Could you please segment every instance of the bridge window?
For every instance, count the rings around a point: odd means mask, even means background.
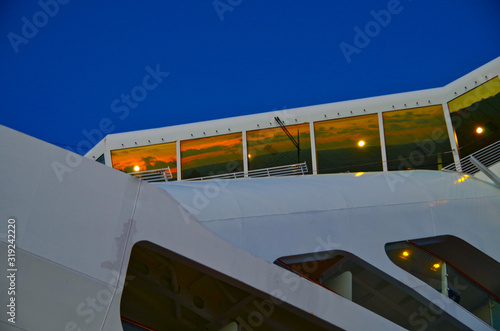
[[[366,115],[332,120],[322,121],[314,123],[316,151],[317,157],[318,173],[358,172],[369,171],[382,171],[382,164],[378,116],[377,114]]]
[[[386,112],[383,113],[384,129],[388,166],[388,170],[426,169],[439,170],[444,166],[453,162],[453,158],[442,105],[433,106]]]
[[[172,143],[156,144],[152,145],[116,150],[111,151],[112,167],[114,168],[128,173],[136,171],[141,171],[166,168],[169,167],[174,178],[176,178],[177,173],[176,156],[176,142],[170,142]]]
[[[499,140],[500,140],[500,79],[496,77],[491,80],[452,100],[448,104],[455,132],[457,137],[460,156],[463,157],[473,153]]]
[[[243,158],[242,133],[233,133],[224,135],[181,141],[182,178],[185,179],[209,176],[228,173],[243,171]]]
[[[252,131],[247,132],[248,160],[249,170],[268,168],[306,162],[308,166],[309,172],[312,167],[310,133],[309,124],[304,124],[285,126],[297,144],[299,142],[300,152],[298,152],[295,144],[287,135],[283,129],[279,127]]]

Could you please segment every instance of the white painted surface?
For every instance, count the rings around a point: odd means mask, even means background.
[[[69,152],[0,126],[0,178],[2,185],[0,192],[0,219],[16,218],[18,239],[19,275],[16,299],[20,302],[16,327],[27,330],[61,330],[75,327],[84,330],[121,330],[119,310],[121,291],[131,249],[137,241],[147,240],[221,273],[230,279],[241,282],[258,291],[266,293],[281,291],[287,302],[309,316],[312,312],[316,317],[345,329],[364,330],[375,327],[382,330],[402,330],[399,326],[333,293],[247,252],[236,248],[213,233],[191,216],[164,190],[87,159],[63,175],[63,181],[59,182],[51,166],[53,162],[64,162]],[[98,300],[98,295],[104,303],[92,308],[88,300]],[[6,249],[6,236],[2,236],[0,246],[3,257]],[[6,314],[0,314],[0,326],[8,325]],[[7,278],[0,277],[0,288],[7,288]],[[6,292],[1,291],[0,302],[8,300]],[[294,280],[292,284],[282,281],[285,275]],[[103,295],[112,295],[105,300]]]

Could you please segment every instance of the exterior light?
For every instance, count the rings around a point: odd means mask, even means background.
[[[136,172],[140,170],[140,168],[137,164],[136,166],[134,166],[133,170]]]
[[[404,250],[399,256],[400,258],[404,260],[408,260],[409,256],[410,256],[410,252],[408,250]]]
[[[437,268],[438,270],[441,266],[440,263],[434,263],[432,266],[431,270],[433,271],[437,271]]]
[[[357,172],[355,176],[358,177],[363,175],[365,173],[363,172],[358,172],[358,174]]]
[[[365,141],[361,140],[358,142],[358,146],[361,147],[363,147],[365,145]]]
[[[248,156],[249,160],[251,158],[251,154],[249,152]]]
[[[485,131],[484,130],[482,127],[477,127],[476,129],[476,133],[481,134]]]

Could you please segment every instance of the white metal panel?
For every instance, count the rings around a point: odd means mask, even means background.
[[[166,183],[157,185],[170,193],[189,210],[195,213],[201,222],[228,219],[256,217],[267,215],[290,214],[305,212],[388,205],[403,205],[422,202],[429,203],[436,200],[459,199],[500,195],[500,191],[493,186],[470,177],[465,177],[458,173],[418,170],[416,171],[394,171],[382,173],[338,174],[296,177],[241,180],[211,181],[200,183]]]
[[[283,293],[286,298],[286,302],[344,329],[353,330],[365,330],[371,328],[393,330],[400,330],[400,327],[350,301],[332,293],[327,290],[272,264],[241,250],[222,240],[193,218],[184,216],[186,212],[169,194],[157,187],[145,183],[141,189],[134,218],[136,231],[131,233],[128,251],[132,248],[133,243],[145,240],[150,241],[158,245],[231,277],[266,293]],[[358,316],[365,316],[361,320]]]
[[[19,226],[18,252],[20,273],[18,298],[24,303],[19,318],[19,325],[28,330],[58,330],[73,322],[83,330],[115,329],[120,327],[119,300],[131,250],[134,244],[140,240],[147,240],[203,265],[207,271],[215,270],[258,291],[266,293],[282,293],[281,299],[308,315],[312,314],[325,321],[349,330],[365,330],[371,327],[386,330],[402,330],[397,325],[333,293],[249,253],[234,247],[204,227],[164,190],[89,160],[84,160],[59,181],[55,175],[49,171],[53,162],[64,162],[68,152],[41,142],[1,126],[0,131],[0,154],[3,158],[0,171],[3,186],[0,192],[0,218],[5,219],[15,217]],[[0,247],[3,252],[6,248],[6,237],[2,237]],[[94,300],[105,302],[91,309]],[[284,280],[284,276],[293,278],[293,285]],[[0,283],[5,288],[5,278]],[[0,320],[6,321],[5,313]]]
[[[0,180],[2,184],[0,192],[0,219],[6,220],[11,217],[16,219],[17,239],[16,243],[18,247],[53,262],[82,273],[101,281],[106,282],[113,277],[113,273],[120,270],[126,236],[133,213],[133,207],[140,181],[130,176],[65,150],[40,141],[4,127],[0,127],[0,153],[2,160],[0,164]]]
[[[105,318],[107,307],[115,290],[115,279],[109,279],[109,284],[102,282],[73,270],[63,265],[58,264],[20,249],[16,252],[18,264],[18,268],[16,280],[16,299],[17,305],[15,325],[23,330],[76,330],[89,331],[100,330]],[[0,287],[5,290],[9,287],[6,277],[0,277]],[[7,322],[8,315],[3,311],[0,315],[0,320]],[[5,303],[6,291],[2,291],[0,297]],[[3,252],[5,245],[2,241],[0,247]],[[0,323],[0,330],[10,330],[4,328]],[[65,246],[60,249],[67,249]]]

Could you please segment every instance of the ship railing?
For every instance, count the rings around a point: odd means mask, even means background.
[[[129,174],[131,175],[142,180],[149,182],[165,182],[173,178],[171,171],[169,167],[166,168],[149,170],[133,172]]]
[[[480,171],[471,161],[471,155],[487,167],[489,167],[499,162],[500,162],[500,140],[465,157],[460,160],[461,172],[472,175]],[[457,171],[455,163],[454,163],[442,168],[442,170]]]
[[[288,165],[273,167],[261,169],[251,170],[247,172],[242,171],[240,172],[227,173],[216,175],[201,177],[186,179],[183,180],[188,181],[208,180],[223,179],[250,178],[266,177],[270,177],[293,176],[297,176],[304,175],[308,173],[308,168],[306,162],[302,163]]]

